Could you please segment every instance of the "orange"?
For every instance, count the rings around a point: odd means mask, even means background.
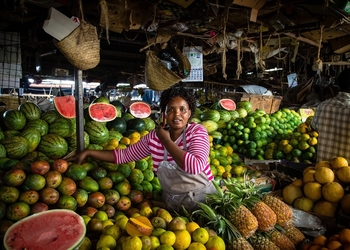
[[[199,224],[193,221],[190,221],[192,222],[189,222],[186,224],[186,228],[189,233],[191,234],[198,228],[200,228],[200,226],[198,225]]]
[[[347,166],[348,166],[348,161],[343,157],[337,156],[339,157],[335,157],[331,159],[331,163],[332,169],[336,170],[340,168],[340,167]]]
[[[339,180],[344,183],[350,183],[350,167],[348,166],[343,166],[345,167],[341,167],[337,170],[336,174]]]
[[[327,236],[326,238],[324,235],[320,235],[316,237],[315,237],[313,241],[313,243],[319,246],[326,246],[328,242]]]
[[[338,241],[332,241],[327,244],[327,248],[330,250],[338,250],[343,249],[342,246],[342,244]]]
[[[315,179],[318,183],[323,184],[334,181],[335,175],[332,169],[331,169],[327,167],[319,167],[315,170],[314,177]]]
[[[170,231],[166,231],[162,233],[159,238],[160,239],[160,243],[163,244],[170,245],[168,246],[173,246],[176,240],[176,236],[174,232]]]
[[[325,167],[332,168],[331,163],[328,161],[318,161],[320,162],[316,163],[315,168],[316,169],[319,167]]]
[[[336,182],[328,182],[322,186],[322,193],[323,197],[326,201],[333,202],[340,202],[344,195],[344,189],[341,184],[340,184]]]
[[[339,241],[339,234],[335,234],[331,235],[328,239],[328,242],[336,240],[337,241]]]
[[[341,244],[350,243],[350,229],[346,228],[343,229],[338,233],[339,237],[339,242],[343,243]]]
[[[307,247],[307,250],[321,250],[322,247],[314,244],[315,245],[311,245],[308,249]]]
[[[313,243],[307,243],[303,245],[302,250],[309,250],[312,245],[313,247]]]
[[[181,229],[183,230],[178,230],[174,231],[176,238],[175,243],[174,241],[173,247],[176,249],[186,249],[190,246],[191,242],[191,236],[189,232],[185,229]],[[203,230],[207,231],[203,228]],[[209,239],[209,236],[208,237]]]

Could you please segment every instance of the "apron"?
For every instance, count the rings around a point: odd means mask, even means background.
[[[205,202],[206,195],[209,193],[215,193],[216,190],[212,182],[208,180],[207,175],[203,172],[196,175],[192,174],[186,172],[175,163],[171,163],[167,161],[168,152],[165,147],[164,149],[163,161],[160,164],[158,168],[157,175],[159,179],[162,190],[162,197],[167,206],[167,209],[171,211],[172,210],[178,213],[182,213],[182,206],[184,206],[188,212],[192,212],[198,208],[197,202]],[[186,149],[185,128],[182,138],[185,151]]]

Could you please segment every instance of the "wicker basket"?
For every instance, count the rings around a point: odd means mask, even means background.
[[[100,61],[100,41],[98,38],[97,31],[96,27],[88,23],[83,22],[66,37],[60,41],[55,41],[54,44],[64,55],[73,66],[81,70],[86,70],[91,69],[96,67]]]
[[[168,88],[184,79],[171,70],[166,67],[161,60],[154,51],[148,50],[146,53],[145,77],[146,82],[149,88],[158,91],[162,91]],[[176,48],[175,49],[176,53],[179,60],[179,65],[180,69],[185,73],[185,78],[189,76],[191,68],[191,65],[188,59]]]

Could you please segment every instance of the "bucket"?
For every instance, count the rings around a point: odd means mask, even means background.
[[[48,17],[44,22],[43,27],[44,31],[59,41],[68,36],[75,28],[79,26],[79,23],[77,23],[72,20],[54,8],[51,7],[48,12]]]

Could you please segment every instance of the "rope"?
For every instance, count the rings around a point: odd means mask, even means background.
[[[262,43],[263,45],[262,36],[263,25],[261,22],[260,29],[260,50],[258,54],[258,66],[263,72],[265,69],[265,62],[263,61],[261,56],[262,52]]]
[[[226,29],[228,17],[229,11],[229,7],[232,1],[226,0],[225,5],[225,9],[224,14],[225,12],[224,19],[223,37],[223,48],[224,50],[222,56],[222,71],[223,77],[226,81],[227,77],[226,70]]]
[[[106,1],[104,0],[100,0],[101,16],[104,16],[105,18],[105,22],[106,36],[108,43],[109,44],[110,44],[109,37],[109,25],[108,10],[108,6]]]
[[[241,36],[238,40],[237,55],[237,69],[236,71],[237,79],[240,79],[240,74],[242,73],[242,69],[241,62],[243,57],[241,57]]]
[[[323,68],[323,63],[321,59],[320,58],[320,53],[321,51],[323,31],[324,26],[323,24],[320,28],[320,37],[318,47],[317,61],[316,59],[315,63],[317,67],[317,72],[320,76],[320,72],[322,72]]]

